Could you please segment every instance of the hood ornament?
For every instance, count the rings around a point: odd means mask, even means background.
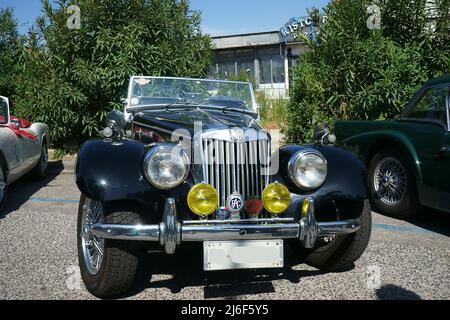
[[[231,135],[232,139],[236,142],[244,142],[245,138],[245,134],[243,129],[239,128],[232,128],[231,131]]]

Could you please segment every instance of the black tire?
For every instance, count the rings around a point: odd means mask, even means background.
[[[1,158],[0,161],[0,173],[2,176],[1,178],[0,176],[0,180],[4,180],[0,182],[5,184],[2,191],[1,189],[0,191],[0,214],[1,214],[7,199],[8,187],[6,183],[6,172],[4,164],[3,164]]]
[[[418,199],[416,180],[410,160],[397,148],[391,147],[386,147],[375,153],[370,161],[368,175],[369,187],[371,203],[374,211],[392,217],[399,219],[405,219],[413,217],[417,214],[420,209],[420,205]],[[394,159],[400,163],[404,170],[406,175],[406,189],[402,198],[401,201],[391,204],[387,204],[378,194],[376,190],[376,186],[375,176],[378,165],[383,161],[390,158]]]
[[[104,240],[104,250],[103,259],[98,273],[92,274],[88,269],[82,247],[83,246],[81,232],[83,208],[87,198],[82,194],[80,201],[78,216],[77,237],[79,266],[80,266],[82,280],[90,293],[99,298],[113,298],[127,293],[134,283],[138,268],[141,252],[139,243],[131,241],[108,240]],[[104,222],[110,224],[138,224],[141,222],[140,215],[136,212],[128,211],[124,211],[122,207],[113,205],[106,208],[104,206]]]
[[[44,141],[41,148],[41,153],[39,161],[33,169],[32,168],[31,175],[36,179],[43,179],[47,176],[48,170],[48,147],[46,142]]]
[[[299,242],[291,243],[293,249],[304,261],[307,264],[318,269],[326,271],[335,271],[344,270],[353,266],[354,262],[358,260],[364,252],[369,242],[371,233],[372,225],[371,210],[369,201],[367,199],[364,204],[360,218],[361,220],[361,228],[355,233],[347,235],[337,236],[330,244],[312,249],[306,249],[302,248]]]

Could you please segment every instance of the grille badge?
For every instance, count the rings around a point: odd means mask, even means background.
[[[244,206],[244,200],[242,196],[237,191],[227,198],[227,209],[232,213],[236,213],[241,212]]]
[[[244,142],[245,137],[244,136],[244,130],[240,128],[235,128],[231,129],[231,136],[234,141],[239,142]]]

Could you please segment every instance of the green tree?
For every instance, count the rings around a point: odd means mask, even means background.
[[[0,95],[11,97],[14,93],[15,90],[14,85],[14,78],[16,71],[17,62],[16,58],[19,51],[19,38],[17,30],[17,23],[13,17],[13,10],[9,8],[4,9],[0,9],[0,82]]]
[[[399,114],[415,91],[429,79],[442,74],[450,72],[449,0],[434,0],[435,8],[430,14],[427,0],[382,0],[378,2],[366,0],[333,0],[325,9],[325,13],[328,17],[327,21],[321,28],[317,43],[305,39],[310,50],[300,58],[299,64],[293,71],[293,83],[290,91],[291,101],[287,128],[285,132],[288,140],[292,142],[306,142],[311,140],[314,125],[318,122],[326,122],[332,125],[336,119],[350,119],[375,120],[395,117]],[[367,8],[374,3],[378,3],[381,10],[381,29],[370,30],[367,25],[368,17]]]
[[[51,7],[48,0],[43,0],[44,17],[39,18],[30,34],[21,56],[22,71],[18,84],[20,94],[17,98],[18,112],[34,121],[41,121],[49,124],[56,147],[76,146],[87,138],[97,135],[102,126],[106,113],[115,108],[122,108],[121,99],[125,97],[130,75],[175,76],[204,77],[207,73],[211,62],[211,39],[200,32],[200,13],[190,10],[188,0],[96,0],[58,0],[56,9]],[[66,9],[73,4],[79,5],[81,13],[81,29],[68,29],[67,22],[70,13]]]

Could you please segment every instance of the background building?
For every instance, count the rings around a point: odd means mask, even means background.
[[[263,91],[271,98],[287,98],[290,79],[290,68],[297,64],[297,58],[307,50],[305,43],[298,38],[298,32],[301,32],[307,36],[314,37],[318,29],[314,27],[310,17],[303,17],[301,18],[292,18],[278,31],[221,36],[212,38],[215,47],[214,52],[214,60],[210,74],[221,79],[228,79],[231,75],[236,75],[243,70],[255,81],[259,89]]]

